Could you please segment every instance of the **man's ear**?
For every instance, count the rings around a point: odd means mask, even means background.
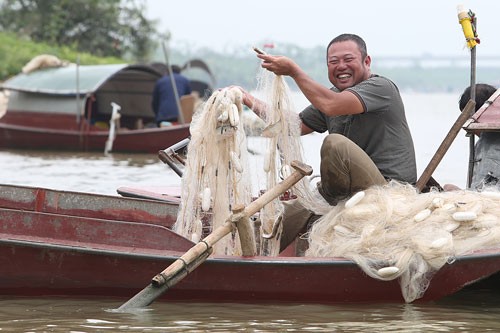
[[[370,67],[371,63],[371,58],[368,54],[365,58],[364,62],[367,67]]]

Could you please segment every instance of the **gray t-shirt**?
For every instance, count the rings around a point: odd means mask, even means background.
[[[413,141],[406,119],[404,106],[397,86],[387,78],[373,74],[370,78],[352,87],[345,89],[354,93],[360,100],[364,108],[364,112],[360,114],[335,116],[327,116],[311,105],[300,113],[300,117],[305,125],[317,132],[325,132],[342,134],[351,140],[364,150],[377,166],[384,177],[410,183],[416,183],[416,162]],[[331,89],[338,92],[336,88]]]

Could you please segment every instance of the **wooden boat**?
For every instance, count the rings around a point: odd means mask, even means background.
[[[131,297],[149,283],[151,279],[195,244],[173,232],[170,228],[175,220],[178,204],[166,202],[7,185],[0,185],[0,294],[22,296],[48,295],[97,297]],[[384,282],[367,276],[354,262],[340,258],[312,258],[296,256],[296,242],[277,257],[265,257],[213,256],[163,295],[163,299],[179,301],[329,303],[352,302],[404,302],[397,280]],[[429,287],[419,302],[436,300],[456,292],[466,286],[500,271],[500,248],[456,258],[454,262],[446,265],[433,276]]]
[[[173,126],[159,128],[154,125],[154,116],[151,106],[151,97],[155,83],[164,73],[161,67],[152,65],[129,65],[125,64],[80,66],[70,66],[40,69],[27,74],[21,73],[4,82],[1,88],[9,94],[7,109],[4,115],[0,117],[0,148],[59,150],[154,153],[189,136],[189,123],[197,103],[211,90],[214,83],[213,76],[204,62],[196,59],[185,64],[183,70],[190,71],[197,67],[209,75],[208,83],[197,78],[191,80],[195,94],[181,97],[180,101],[184,122]]]
[[[65,191],[34,187],[0,184],[0,208],[35,214],[44,214],[95,219],[118,220],[126,222],[144,222],[170,228],[175,222],[179,203],[165,204],[170,201],[164,196],[162,202],[150,200],[131,199],[122,197],[79,192]],[[177,200],[174,196],[171,201],[175,202]]]

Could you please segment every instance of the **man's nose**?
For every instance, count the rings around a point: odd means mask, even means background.
[[[341,69],[346,67],[346,62],[344,61],[339,61],[337,64],[337,68],[341,68]]]

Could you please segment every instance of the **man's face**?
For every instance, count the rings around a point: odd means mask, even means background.
[[[371,60],[368,55],[363,61],[361,53],[357,45],[354,41],[344,41],[331,44],[327,52],[327,58],[328,76],[331,83],[341,91],[345,89],[353,86],[369,78],[370,76],[370,66]]]

